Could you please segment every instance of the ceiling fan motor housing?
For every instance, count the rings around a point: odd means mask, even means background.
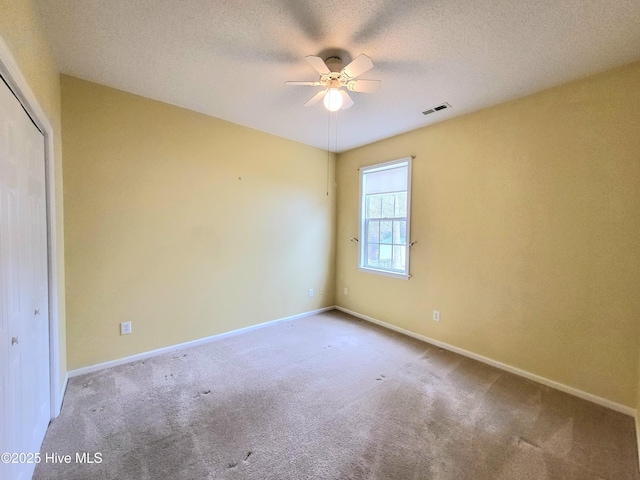
[[[331,56],[324,61],[326,65],[332,73],[334,72],[336,73],[341,71],[343,62],[341,58],[337,56]]]

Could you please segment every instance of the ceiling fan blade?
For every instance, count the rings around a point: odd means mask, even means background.
[[[315,56],[306,56],[305,58],[312,67],[321,75],[325,74],[330,73],[329,69],[322,58]]]
[[[347,83],[347,87],[349,91],[368,93],[374,93],[380,90],[381,86],[381,81],[377,80],[352,80]]]
[[[308,101],[303,105],[306,107],[311,106],[315,104],[325,95],[326,91],[327,90],[321,90]]]
[[[319,82],[315,82],[295,81],[288,81],[284,83],[287,85],[292,85],[311,86],[320,86],[323,84]]]
[[[344,90],[341,89],[340,91],[343,98],[343,104],[341,108],[343,110],[350,108],[354,103],[352,99],[348,93]]]
[[[340,73],[349,78],[352,79],[373,68],[373,63],[370,57],[364,54],[362,54],[357,57],[350,63],[342,69]]]

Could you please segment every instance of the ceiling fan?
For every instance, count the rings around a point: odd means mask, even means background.
[[[369,70],[373,67],[373,62],[367,55],[361,54],[346,66],[338,71],[342,63],[342,58],[335,56],[330,57],[325,60],[317,56],[309,56],[305,57],[308,62],[320,75],[320,79],[314,82],[294,81],[288,81],[284,84],[291,85],[320,86],[325,87],[304,104],[310,106],[315,104],[324,97],[324,105],[330,111],[350,108],[354,103],[347,91],[370,93],[377,92],[381,86],[381,80],[356,80],[356,77]]]

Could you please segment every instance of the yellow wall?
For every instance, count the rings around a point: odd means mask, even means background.
[[[67,257],[64,261],[60,78],[33,0],[0,0],[0,32],[55,130],[60,365],[61,382],[66,373],[65,264],[69,272],[69,366],[76,368],[333,304],[333,290],[339,305],[640,410],[638,375],[639,262],[640,108],[640,64],[635,64],[342,154],[338,163],[339,203],[337,240],[334,245],[334,191],[325,196],[325,152],[174,107],[63,76],[65,138]],[[406,282],[356,271],[356,246],[347,239],[357,234],[357,167],[410,154],[416,154],[413,183],[413,224],[412,279]],[[118,336],[118,323],[133,320],[133,335]],[[334,288],[333,247],[337,248],[337,281]],[[430,321],[433,308],[442,311],[441,323]],[[307,288],[317,289],[314,299],[307,298]]]
[[[74,369],[328,306],[334,305],[334,227],[335,223],[334,160],[324,151],[190,111],[63,75],[62,96],[65,160],[65,209],[69,367]],[[119,336],[119,322],[132,321],[132,335]],[[332,190],[326,194],[328,160]],[[308,298],[308,288],[315,289],[315,297]]]
[[[57,259],[58,271],[57,281],[58,287],[58,331],[60,359],[60,384],[63,385],[67,370],[66,361],[65,294],[63,213],[61,127],[60,79],[53,55],[47,40],[41,20],[34,2],[30,0],[0,0],[0,35],[7,44],[21,71],[37,99],[54,131],[54,149],[56,196]]]
[[[640,62],[615,70],[340,154],[337,161],[338,203],[336,300],[338,305],[630,407],[636,406],[640,302],[640,87]],[[413,165],[411,239],[418,242],[412,249],[411,280],[405,281],[357,271],[357,246],[348,239],[358,235],[358,167],[410,155],[417,155]],[[433,309],[442,311],[440,323],[431,320]]]

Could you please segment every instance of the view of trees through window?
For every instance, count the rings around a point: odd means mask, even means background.
[[[373,194],[365,196],[366,206],[365,232],[366,238],[366,267],[380,268],[404,271],[406,263],[406,239],[407,193],[404,191],[395,193]]]
[[[410,252],[409,252],[411,189],[411,169],[412,157],[405,157],[400,159],[368,166],[360,168],[360,203],[359,226],[360,237],[358,266],[361,270],[379,274],[395,276],[408,279],[409,275]]]

